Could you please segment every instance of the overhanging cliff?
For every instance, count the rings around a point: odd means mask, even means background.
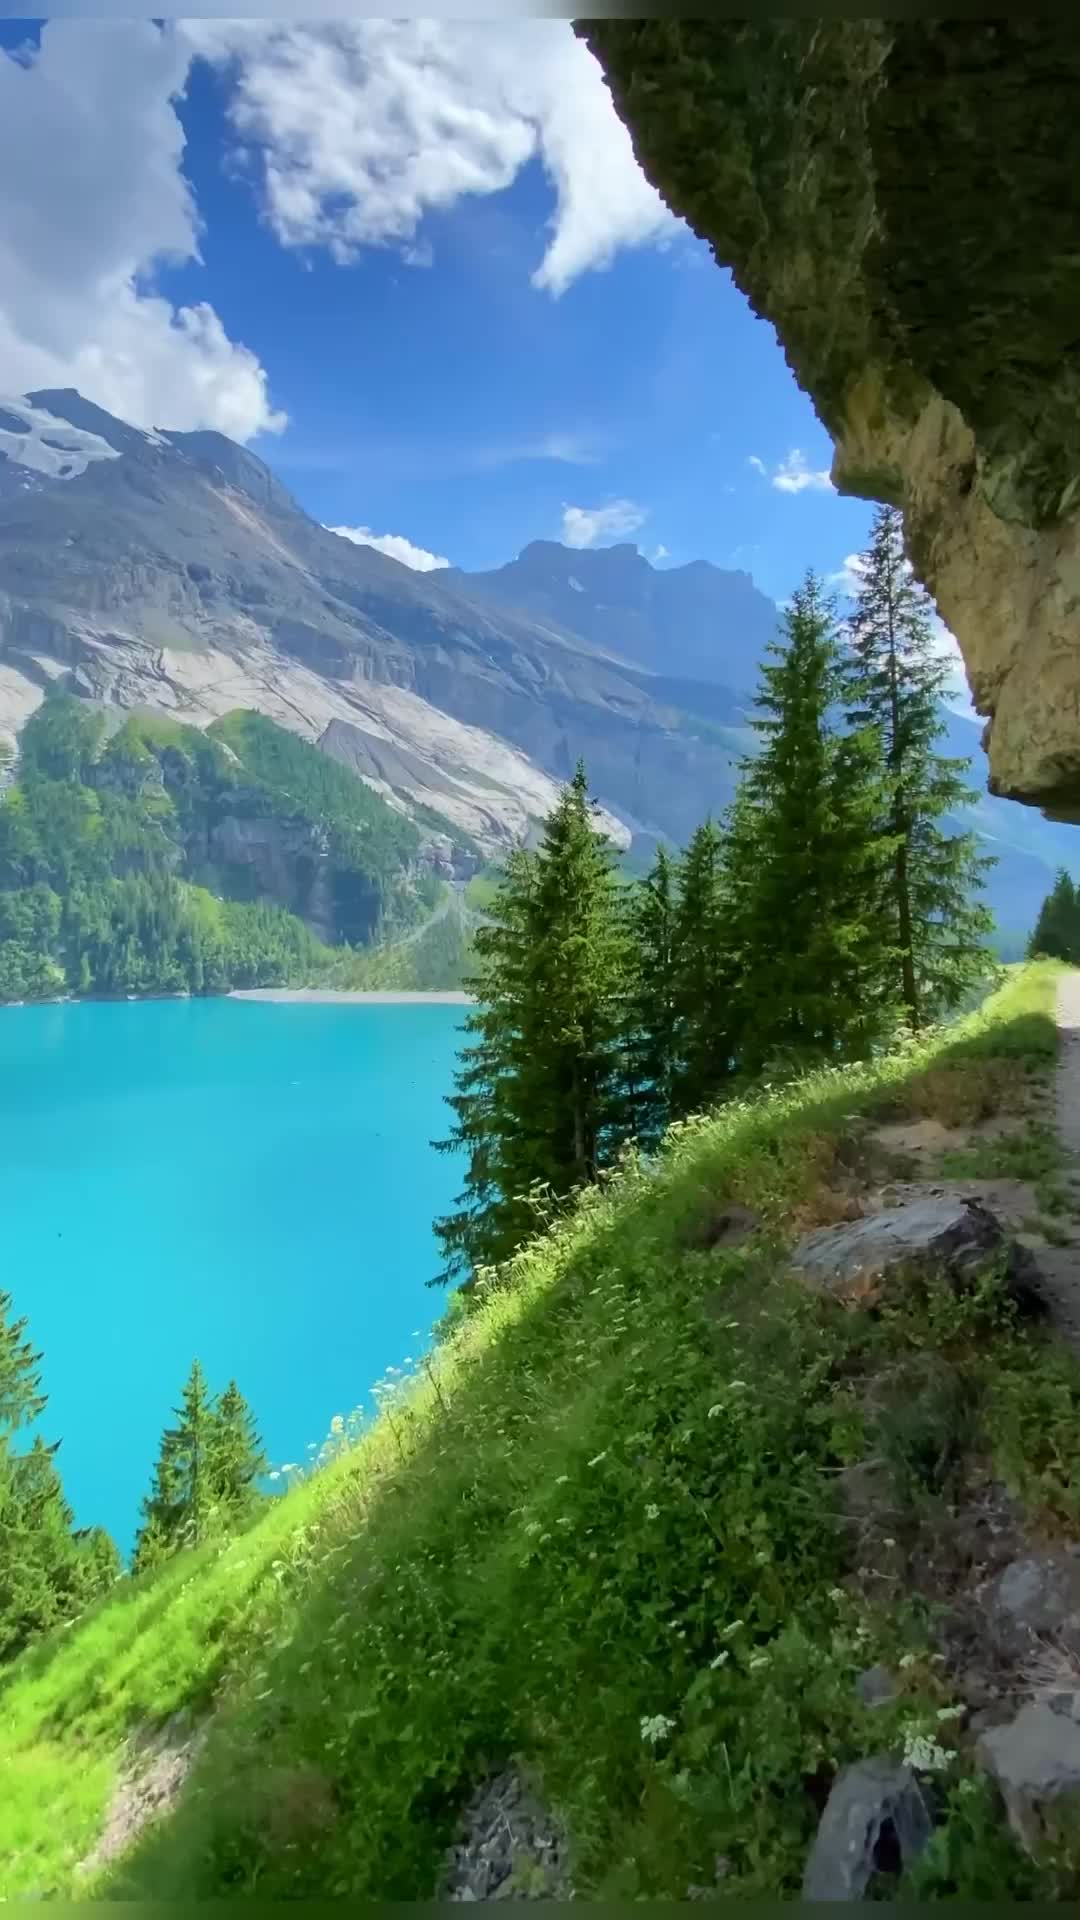
[[[756,311],[775,326],[790,366],[835,440],[833,478],[840,491],[902,504],[911,559],[961,646],[977,708],[988,717],[991,788],[1065,819],[1080,816],[1080,19],[1027,20],[579,21],[575,27],[600,60],[644,171],[732,273]]]

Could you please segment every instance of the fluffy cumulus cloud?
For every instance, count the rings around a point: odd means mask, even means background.
[[[54,21],[43,28],[39,48],[0,54],[0,362],[4,389],[15,392],[46,386],[76,386],[90,399],[136,424],[216,428],[242,441],[285,424],[270,404],[265,373],[254,353],[230,339],[211,304],[176,307],[152,289],[155,265],[198,258],[198,216],[181,169],[184,135],[174,104],[185,85],[192,54],[173,31],[142,20]]]
[[[424,572],[449,567],[450,561],[416,545],[405,536],[394,534],[376,534],[366,527],[335,526],[328,530],[356,544],[369,546],[417,571]]]
[[[757,473],[768,480],[775,489],[784,493],[797,494],[809,490],[832,491],[832,484],[829,469],[811,469],[803,451],[794,447],[772,471],[757,454],[748,456],[747,464]]]
[[[646,509],[629,499],[619,499],[602,506],[591,508],[568,505],[564,507],[562,518],[562,535],[564,543],[574,549],[590,548],[604,541],[624,539],[638,530],[648,517]]]
[[[832,490],[832,483],[828,469],[811,470],[804,454],[797,448],[791,451],[770,476],[771,485],[779,491],[795,494],[808,490]]]
[[[181,23],[189,47],[231,75],[230,117],[243,155],[258,171],[266,219],[283,245],[324,248],[345,262],[367,247],[395,245],[413,265],[429,257],[415,239],[423,217],[467,197],[505,190],[530,159],[539,158],[556,192],[549,241],[532,277],[536,286],[559,296],[580,273],[608,265],[621,248],[665,241],[678,225],[639,169],[596,62],[565,21],[517,19],[500,24],[428,19],[366,19],[312,23],[198,20]]]

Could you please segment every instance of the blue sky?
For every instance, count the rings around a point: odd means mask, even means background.
[[[560,21],[487,26],[370,22],[305,27],[194,22],[186,26],[60,20],[43,31],[8,22],[0,32],[0,165],[8,137],[16,202],[0,212],[0,357],[24,386],[67,383],[141,424],[221,426],[261,451],[309,511],[329,525],[367,529],[468,568],[496,566],[534,538],[632,539],[664,565],[699,557],[746,570],[775,598],[784,598],[808,564],[832,574],[865,539],[872,509],[829,488],[830,441],[787,369],[777,342],[698,241],[668,217],[639,175],[589,56]]]

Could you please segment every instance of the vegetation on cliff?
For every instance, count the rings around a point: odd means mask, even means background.
[[[108,738],[102,712],[55,692],[28,721],[21,736],[18,781],[0,796],[0,998],[33,999],[64,993],[214,992],[233,986],[303,984],[348,961],[345,949],[391,939],[434,906],[440,883],[421,863],[418,828],[354,776],[312,747],[255,713],[231,713],[205,733],[156,717],[130,717]]]

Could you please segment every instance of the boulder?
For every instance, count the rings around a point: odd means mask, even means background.
[[[993,1579],[979,1588],[976,1595],[985,1617],[987,1635],[995,1652],[1010,1661],[1030,1659],[1047,1640],[1080,1650],[1080,1550],[1063,1549],[1031,1555],[1012,1561]]]
[[[907,1869],[928,1843],[931,1831],[930,1815],[912,1770],[886,1756],[872,1756],[843,1769],[834,1781],[804,1873],[803,1899],[810,1901],[854,1901],[862,1899],[875,1872]]]
[[[1006,1281],[1018,1303],[1031,1312],[1044,1310],[1037,1265],[1031,1253],[1007,1238],[998,1218],[974,1199],[932,1191],[904,1206],[874,1211],[855,1221],[816,1230],[798,1243],[790,1259],[794,1273],[817,1291],[853,1304],[874,1305],[886,1289],[888,1278],[899,1273],[942,1271],[959,1286],[973,1280],[995,1257],[1004,1256]]]
[[[1009,1722],[983,1732],[976,1745],[976,1758],[998,1783],[1013,1831],[1030,1854],[1037,1854],[1044,1839],[1054,1830],[1055,1816],[1080,1810],[1080,1725],[1070,1709],[1075,1702],[1066,1695],[1060,1705],[1043,1700],[1026,1703]]]

